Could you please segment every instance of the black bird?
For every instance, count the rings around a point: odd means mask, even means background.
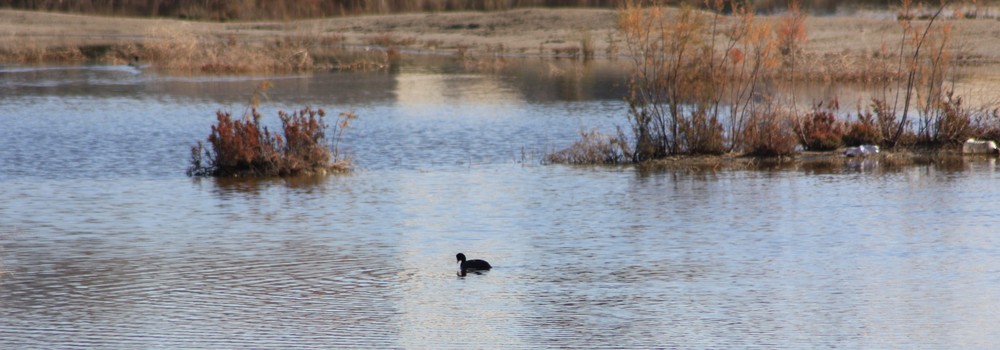
[[[458,253],[456,256],[457,260],[460,264],[461,273],[464,277],[467,271],[471,271],[475,272],[478,271],[490,270],[492,267],[487,261],[478,259],[467,260],[465,255],[462,253]]]

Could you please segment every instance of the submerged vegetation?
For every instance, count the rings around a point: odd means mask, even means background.
[[[255,92],[248,109],[242,117],[233,118],[230,112],[220,111],[216,112],[217,121],[207,139],[210,149],[205,148],[201,141],[191,149],[191,164],[187,171],[189,176],[248,177],[292,176],[307,174],[324,174],[328,172],[343,172],[350,169],[351,159],[340,151],[340,143],[344,132],[357,116],[350,112],[341,113],[332,130],[332,145],[328,144],[326,134],[330,126],[324,120],[325,110],[306,107],[290,114],[283,111],[278,112],[282,127],[282,134],[273,133],[261,123],[262,115],[258,112],[259,96],[263,96],[269,84],[264,82]]]
[[[937,21],[949,2],[943,1],[932,15],[920,22],[914,21],[912,0],[901,0],[898,24],[903,32],[894,51],[886,49],[866,67],[853,70],[870,72],[862,82],[876,85],[869,109],[858,110],[856,119],[839,111],[839,103],[817,104],[813,110],[801,115],[790,90],[815,71],[802,72],[801,67],[817,56],[804,51],[806,17],[795,0],[776,24],[758,20],[747,2],[705,0],[705,5],[716,10],[706,13],[687,6],[680,9],[646,5],[628,0],[620,10],[619,26],[633,67],[629,80],[628,119],[632,135],[596,136],[596,132],[583,134],[583,140],[550,156],[551,161],[571,163],[639,163],[681,155],[739,154],[757,156],[790,156],[802,149],[816,151],[833,150],[846,145],[874,144],[890,150],[909,147],[952,148],[971,137],[988,139],[1000,135],[1000,114],[997,107],[967,108],[947,85],[954,54],[951,25]],[[624,157],[606,157],[613,146]]]

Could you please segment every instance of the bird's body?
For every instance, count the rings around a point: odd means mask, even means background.
[[[460,270],[463,275],[468,271],[481,271],[490,270],[492,267],[487,261],[478,259],[467,260],[465,255],[462,253],[458,253],[456,256],[457,260],[460,265]]]

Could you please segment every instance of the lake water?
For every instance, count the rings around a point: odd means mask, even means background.
[[[125,67],[0,67],[0,348],[933,348],[1000,348],[1000,213],[1000,171],[994,158],[970,158],[903,166],[838,160],[826,165],[723,170],[669,170],[541,165],[540,156],[574,141],[582,127],[609,130],[626,121],[615,69],[541,62],[514,75],[476,74],[434,65],[405,65],[390,72],[317,74],[265,78],[275,83],[264,106],[265,121],[276,123],[275,110],[314,105],[335,112],[351,110],[361,116],[346,139],[359,167],[353,174],[316,178],[248,181],[193,179],[184,176],[191,144],[206,137],[218,108],[240,112],[261,77],[166,76]],[[481,275],[457,276],[455,253],[490,261],[496,268]]]

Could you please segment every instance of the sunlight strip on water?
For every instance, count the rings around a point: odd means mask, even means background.
[[[442,105],[461,103],[475,102],[479,107],[506,108],[515,108],[523,102],[516,90],[510,88],[499,79],[493,77],[481,75],[451,75],[429,74],[409,74],[400,76],[397,80],[396,103],[405,108],[419,108],[425,105],[435,109]]]

